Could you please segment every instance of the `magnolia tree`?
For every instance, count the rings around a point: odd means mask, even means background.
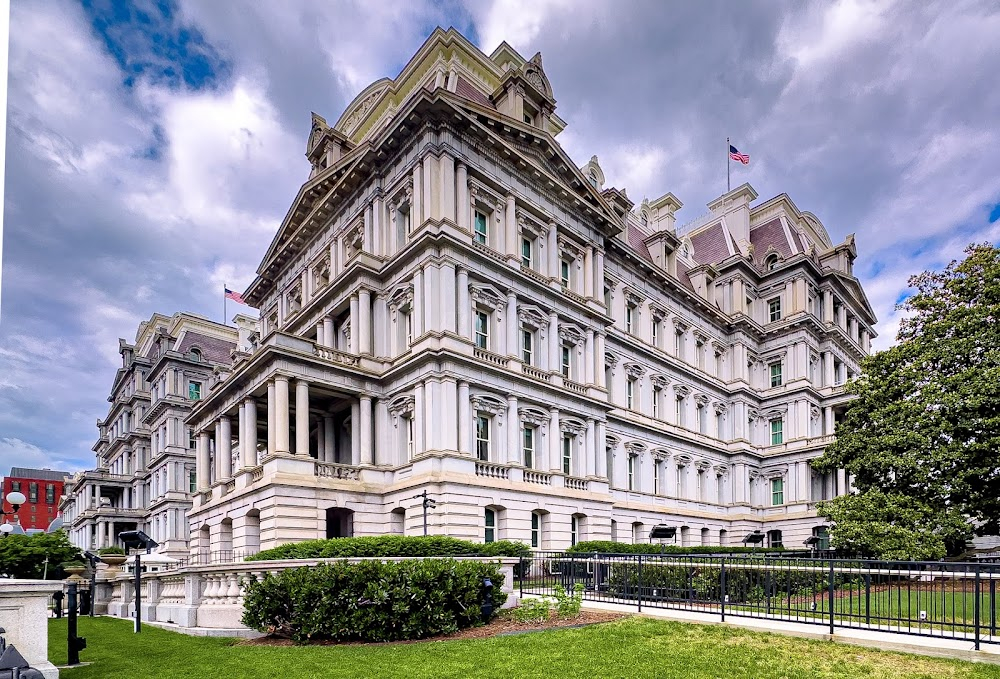
[[[906,312],[893,347],[865,358],[860,377],[846,387],[855,396],[836,430],[837,439],[813,465],[822,472],[842,468],[851,473],[858,493],[819,504],[819,514],[835,523],[831,538],[838,549],[884,558],[933,559],[960,552],[969,534],[987,535],[1000,533],[1000,248],[987,244],[969,246],[964,261],[951,263],[943,272],[926,272],[912,278],[909,285],[917,291],[898,307]]]

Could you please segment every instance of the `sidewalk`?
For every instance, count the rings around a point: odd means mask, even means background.
[[[836,628],[835,634],[831,635],[825,626],[758,618],[746,618],[727,615],[725,622],[720,622],[720,615],[672,609],[644,608],[641,613],[637,613],[636,606],[584,600],[582,608],[586,609],[610,611],[647,616],[653,618],[703,624],[717,625],[721,624],[761,632],[768,632],[810,639],[833,641],[873,648],[970,661],[1000,664],[1000,644],[990,643],[981,643],[979,651],[974,650],[973,640],[965,640],[912,635],[853,628]]]

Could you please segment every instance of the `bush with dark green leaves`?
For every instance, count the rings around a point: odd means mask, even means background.
[[[98,555],[102,556],[111,555],[125,555],[125,551],[123,548],[115,546],[111,546],[109,547],[105,547],[98,550]]]
[[[463,556],[516,557],[530,554],[530,549],[522,543],[513,541],[499,541],[483,544],[442,536],[405,536],[388,535],[364,537],[323,539],[290,543],[247,557],[247,561],[294,559],[384,557],[450,557]]]
[[[382,642],[415,639],[449,633],[484,622],[481,609],[485,593],[484,582],[488,577],[493,585],[493,604],[498,611],[508,596],[502,591],[503,579],[499,564],[449,559],[415,559],[410,561],[392,562],[370,560],[357,563],[335,562],[314,567],[293,568],[265,576],[263,581],[246,581],[243,623],[251,628],[302,643],[321,640]]]
[[[664,545],[645,543],[631,544],[608,541],[585,541],[578,543],[567,550],[568,553],[596,553],[619,554],[661,554],[661,549],[663,554],[746,554],[763,551],[760,548],[739,546],[733,547],[707,546],[688,546]],[[767,553],[783,551],[783,548],[766,548]]]
[[[0,577],[6,577],[30,579],[61,579],[67,577],[61,566],[67,562],[81,560],[81,550],[71,544],[65,530],[58,530],[53,533],[40,533],[32,535],[16,535],[10,534],[0,540]]]

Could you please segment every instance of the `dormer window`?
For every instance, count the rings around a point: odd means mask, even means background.
[[[594,188],[598,188],[599,184],[599,180],[596,171],[592,169],[587,176],[588,180]]]
[[[777,268],[779,260],[778,255],[774,254],[765,259],[765,270],[769,272],[773,271]]]
[[[189,356],[191,361],[197,362],[201,362],[203,357],[202,358],[202,353],[200,349],[196,348],[191,348]]]

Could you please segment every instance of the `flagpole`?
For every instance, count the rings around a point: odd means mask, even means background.
[[[228,324],[227,319],[227,302],[226,291],[227,287],[224,282],[224,309],[223,324],[226,325]]]
[[[731,192],[730,175],[730,170],[731,160],[730,149],[731,143],[729,137],[727,137],[726,147],[727,146],[726,152],[727,162],[727,193]]]

